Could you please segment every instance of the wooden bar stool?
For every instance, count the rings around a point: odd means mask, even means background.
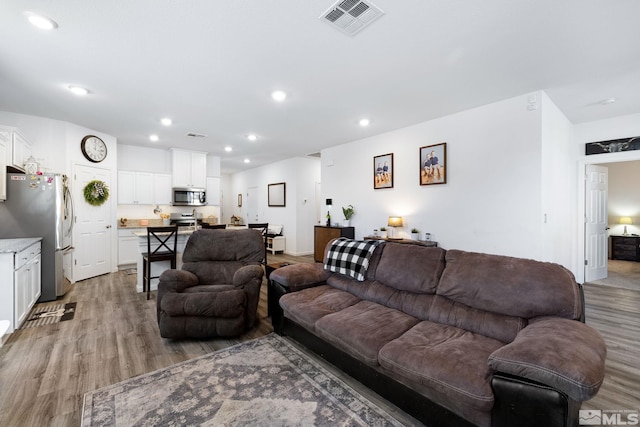
[[[147,291],[147,301],[150,297],[151,280],[160,276],[151,276],[151,263],[158,261],[171,261],[171,269],[176,269],[178,225],[173,226],[155,227],[147,227],[147,252],[142,253],[143,261],[143,292]],[[156,247],[152,250],[152,246]]]

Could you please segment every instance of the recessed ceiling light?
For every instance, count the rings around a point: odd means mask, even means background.
[[[600,102],[601,105],[608,105],[612,104],[616,102],[616,98],[607,98],[609,99],[605,99]]]
[[[277,90],[273,92],[272,93],[271,95],[274,100],[280,102],[284,101],[286,99],[287,95],[284,91],[278,90]]]
[[[53,20],[45,16],[40,15],[30,12],[25,12],[24,14],[30,23],[38,28],[46,30],[52,30],[58,28],[58,24]]]
[[[162,118],[161,120],[161,124],[165,126],[169,126],[172,125],[172,119],[168,118]]]
[[[369,125],[371,120],[364,118],[360,120],[359,123],[360,126],[365,127]]]
[[[246,137],[251,141],[256,141],[258,139],[257,135],[253,134],[250,134]]]
[[[227,146],[224,148],[225,152],[230,152],[232,151],[232,147],[231,146]]]
[[[153,134],[149,136],[149,139],[153,142],[157,142],[159,140],[159,136],[155,134]]]
[[[69,85],[68,88],[70,91],[76,95],[80,96],[84,96],[88,94],[89,92],[87,89],[79,86]]]
[[[250,159],[246,158],[244,159],[244,163],[248,163],[246,164],[250,163]]]

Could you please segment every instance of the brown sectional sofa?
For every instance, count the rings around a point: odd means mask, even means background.
[[[373,250],[364,280],[358,281],[348,275],[329,271],[321,264],[295,264],[278,269],[271,274],[271,292],[282,294],[279,302],[282,312],[271,312],[275,330],[301,342],[428,425],[528,426],[577,426],[580,403],[596,395],[604,376],[605,343],[597,331],[584,324],[583,293],[571,273],[560,265],[510,257],[395,243],[382,243]],[[331,257],[330,242],[324,258]]]

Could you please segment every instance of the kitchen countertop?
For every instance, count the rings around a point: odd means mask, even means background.
[[[16,253],[21,251],[32,245],[37,242],[42,240],[41,236],[34,238],[22,238],[4,239],[0,239],[0,253]]]

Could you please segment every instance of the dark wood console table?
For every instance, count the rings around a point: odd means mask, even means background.
[[[317,262],[323,262],[325,247],[329,241],[335,238],[344,237],[354,239],[355,233],[355,227],[342,227],[324,226],[316,225],[314,228],[314,260]]]

